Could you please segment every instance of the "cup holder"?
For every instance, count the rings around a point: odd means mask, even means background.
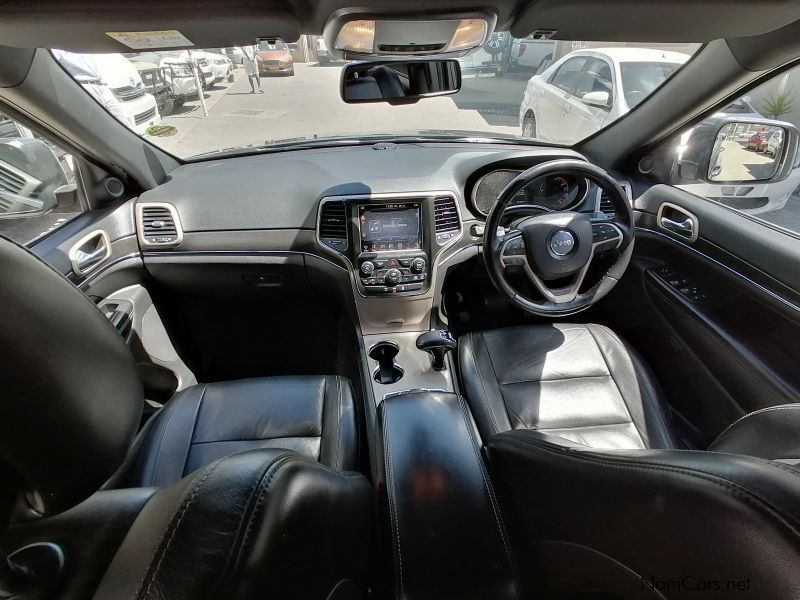
[[[371,348],[369,352],[369,357],[378,362],[378,367],[374,373],[374,379],[381,384],[391,384],[395,383],[401,379],[403,375],[403,369],[393,361],[399,352],[399,348],[395,343],[383,341],[378,343]]]

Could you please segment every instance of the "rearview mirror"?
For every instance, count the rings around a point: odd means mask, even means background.
[[[610,96],[607,91],[597,91],[584,94],[581,99],[584,104],[595,107],[604,108],[608,108]]]
[[[459,62],[455,60],[417,60],[413,61],[392,61],[349,64],[342,69],[341,92],[342,99],[347,103],[387,102],[391,104],[413,103],[423,98],[457,93],[461,87],[461,75]]]
[[[677,164],[677,175],[680,183],[688,183],[692,181],[703,181],[716,184],[732,184],[752,182],[766,183],[784,180],[794,167],[800,136],[796,127],[789,123],[768,119],[741,119],[734,117],[721,118],[712,116],[698,124],[681,144]]]

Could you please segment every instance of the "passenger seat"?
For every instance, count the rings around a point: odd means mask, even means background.
[[[336,376],[295,376],[248,379],[196,385],[179,392],[148,423],[136,441],[132,469],[125,484],[134,487],[166,487],[216,460],[235,453],[264,448],[292,450],[337,471],[356,470],[358,465],[357,425],[352,392],[349,380]]]

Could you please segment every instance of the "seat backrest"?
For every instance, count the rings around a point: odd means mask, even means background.
[[[657,450],[610,451],[593,449],[535,431],[509,431],[493,437],[487,447],[488,459],[520,573],[523,598],[573,597],[590,592],[616,598],[791,598],[800,590],[800,471],[790,466],[740,455],[693,451]]]
[[[0,306],[2,310],[0,321],[0,378],[3,396],[0,406],[0,472],[10,472],[0,487],[0,495],[13,500],[22,492],[22,506],[33,514],[52,514],[73,506],[93,494],[122,462],[139,424],[143,403],[142,391],[132,354],[115,329],[91,301],[62,275],[23,248],[4,238],[0,238]]]

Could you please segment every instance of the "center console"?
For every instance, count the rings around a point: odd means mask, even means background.
[[[423,249],[422,201],[410,201],[384,204],[357,204],[360,249],[356,265],[358,269],[360,282],[367,294],[391,294],[422,291],[428,278],[429,255]]]
[[[430,289],[434,264],[439,253],[461,236],[462,226],[456,198],[451,192],[421,192],[416,193],[378,194],[323,198],[320,203],[317,232],[319,244],[346,260],[353,274],[354,285],[361,297],[390,297],[423,295]]]

